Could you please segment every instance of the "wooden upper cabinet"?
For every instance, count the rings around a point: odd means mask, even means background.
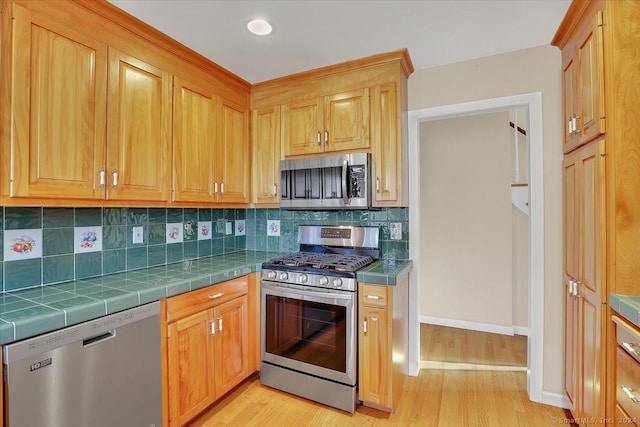
[[[253,185],[253,204],[279,204],[279,189],[280,175],[279,162],[281,158],[280,115],[280,106],[270,106],[252,111],[252,139],[253,171],[252,175]]]
[[[369,116],[370,112],[369,95],[369,88],[337,94],[325,97],[325,131],[324,135],[325,151],[335,151],[365,149],[370,146],[370,125]]]
[[[212,92],[189,82],[177,76],[174,80],[173,148],[173,201],[196,202],[213,201],[213,158],[216,122],[215,120],[216,100]]]
[[[349,91],[301,101],[297,101],[283,105],[282,120],[285,157],[339,151],[366,149],[370,146],[370,111],[369,88],[359,90]]]
[[[603,20],[603,11],[597,10],[592,19],[585,22],[575,36],[567,49],[563,53],[563,93],[565,129],[564,134],[564,153],[569,152],[581,145],[588,142],[605,133],[604,61]]]
[[[404,146],[401,142],[400,129],[400,118],[396,86],[393,82],[385,85],[376,86],[373,91],[372,109],[373,113],[372,137],[373,177],[374,206],[394,205],[401,205],[408,196],[405,192],[401,191],[403,184],[403,152]]]
[[[218,105],[217,109],[218,123],[216,139],[215,166],[215,181],[218,185],[217,201],[227,203],[248,203],[250,195],[250,164],[249,127],[249,109],[218,96]]]
[[[168,72],[114,49],[109,48],[109,63],[108,130],[106,178],[107,195],[108,199],[127,200],[168,201],[170,188],[171,128],[171,80]]]
[[[604,65],[603,40],[603,12],[599,10],[585,31],[579,35],[577,44],[579,63],[579,90],[578,95],[580,116],[577,121],[580,144],[587,142],[604,133],[605,133]]]
[[[11,141],[3,140],[3,154],[11,157],[11,166],[7,192],[12,197],[41,197],[45,198],[88,199],[104,197],[104,189],[99,185],[100,171],[104,167],[105,145],[107,69],[107,47],[89,35],[69,26],[30,11],[18,5],[13,5],[12,34],[16,48],[12,53],[11,64],[3,64],[3,68],[11,66],[12,107],[13,115]]]
[[[324,147],[322,142],[324,137],[322,130],[324,126],[324,118],[323,103],[321,98],[309,99],[311,100],[298,101],[286,104],[282,106],[282,124],[283,130],[284,152],[285,157],[290,156],[319,153],[324,152]]]

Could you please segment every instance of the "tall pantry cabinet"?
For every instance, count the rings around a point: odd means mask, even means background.
[[[629,0],[573,0],[552,42],[562,50],[564,149],[563,175],[564,207],[564,328],[565,332],[564,389],[571,410],[575,419],[604,421],[615,418],[615,377],[613,369],[615,358],[615,334],[608,302],[610,293],[640,296],[640,199],[636,196],[640,184],[640,129],[637,125],[640,116],[640,2]]]

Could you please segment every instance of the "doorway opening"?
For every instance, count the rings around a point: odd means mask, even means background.
[[[528,319],[529,333],[527,339],[527,390],[531,401],[542,402],[543,323],[544,319],[544,247],[542,113],[541,92],[533,93],[410,111],[408,125],[409,136],[410,206],[410,257],[415,261],[410,283],[409,332],[409,370],[411,375],[417,375],[419,370],[420,350],[420,305],[421,249],[419,240],[421,227],[419,164],[420,154],[420,122],[437,120],[519,109],[525,110],[528,116],[527,127],[529,134],[528,166],[529,174],[529,216],[528,239],[529,244],[528,259]]]

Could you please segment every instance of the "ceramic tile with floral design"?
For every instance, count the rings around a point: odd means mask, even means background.
[[[175,243],[179,243],[183,242],[183,223],[166,223],[166,243],[168,244]]]
[[[74,253],[83,253],[101,251],[102,249],[102,227],[98,226],[92,226],[90,227],[76,227],[74,230]]]
[[[238,236],[244,236],[246,233],[246,224],[245,220],[236,220],[235,225],[235,235]]]
[[[10,261],[37,258],[42,256],[42,249],[43,245],[42,240],[42,229],[24,229],[20,230],[4,230],[3,255],[5,261]]]
[[[212,222],[210,221],[201,221],[199,222],[198,223],[198,240],[207,240],[212,238]]]
[[[268,220],[267,223],[267,236],[280,236],[280,220]]]

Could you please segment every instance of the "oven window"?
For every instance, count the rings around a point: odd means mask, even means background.
[[[346,307],[338,306],[270,295],[266,295],[265,340],[266,352],[283,357],[346,373]]]

